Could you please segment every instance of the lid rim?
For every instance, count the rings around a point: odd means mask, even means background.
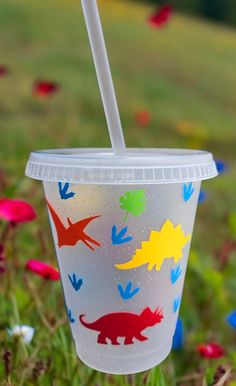
[[[205,151],[186,149],[154,149],[150,148],[146,149],[127,149],[127,157],[114,156],[111,149],[84,149],[54,149],[39,151],[31,153],[25,172],[27,176],[35,179],[55,182],[62,181],[76,183],[99,184],[150,184],[173,183],[202,180],[213,178],[218,174],[212,154]]]

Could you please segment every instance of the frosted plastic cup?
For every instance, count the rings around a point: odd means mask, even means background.
[[[179,311],[201,181],[217,176],[216,166],[211,154],[203,151],[164,149],[127,149],[127,157],[116,157],[107,149],[63,149],[59,150],[48,150],[31,153],[26,170],[26,175],[43,181],[62,284],[70,325],[78,356],[85,363],[94,369],[104,372],[118,374],[136,373],[149,369],[163,361],[170,351]]]

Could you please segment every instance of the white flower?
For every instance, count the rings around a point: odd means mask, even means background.
[[[16,325],[10,330],[8,330],[10,336],[16,337],[20,337],[22,339],[23,343],[28,344],[32,341],[35,331],[35,329],[30,326],[24,325]]]

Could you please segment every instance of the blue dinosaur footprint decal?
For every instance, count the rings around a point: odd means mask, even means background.
[[[173,305],[173,311],[175,314],[178,310],[180,306],[181,301],[181,297],[180,296],[178,297],[175,299],[174,298]]]
[[[61,182],[58,182],[59,191],[61,199],[66,200],[70,198],[73,198],[75,194],[74,192],[68,192],[69,187],[69,183],[65,183],[64,186],[63,186]]]
[[[177,266],[175,267],[177,268],[172,268],[171,271],[170,275],[171,283],[174,284],[177,282],[182,272],[180,265],[179,265]]]
[[[134,297],[140,290],[140,288],[135,288],[132,292],[132,282],[130,281],[127,285],[125,289],[123,288],[121,284],[117,284],[119,285],[117,286],[121,296],[124,300],[128,300]]]
[[[185,202],[189,201],[195,190],[193,186],[192,182],[187,185],[188,184],[184,184],[183,189],[183,198]]]
[[[111,234],[112,244],[114,245],[118,245],[126,243],[132,240],[134,238],[131,236],[124,237],[128,230],[128,226],[125,227],[121,229],[121,230],[118,234],[117,231],[117,227],[114,225],[113,224],[112,231],[112,236]]]
[[[77,292],[79,291],[83,283],[83,279],[81,278],[77,278],[76,274],[74,272],[71,276],[70,273],[68,276],[72,286],[75,290]]]
[[[73,324],[75,322],[75,318],[73,317],[72,312],[69,308],[67,311],[68,318],[71,324]]]

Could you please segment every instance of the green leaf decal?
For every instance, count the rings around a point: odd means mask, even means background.
[[[137,189],[139,190],[134,190],[127,192],[122,196],[121,196],[119,200],[121,209],[126,210],[126,215],[124,221],[126,221],[128,214],[129,213],[136,217],[143,213],[146,209],[146,198],[144,189]]]

